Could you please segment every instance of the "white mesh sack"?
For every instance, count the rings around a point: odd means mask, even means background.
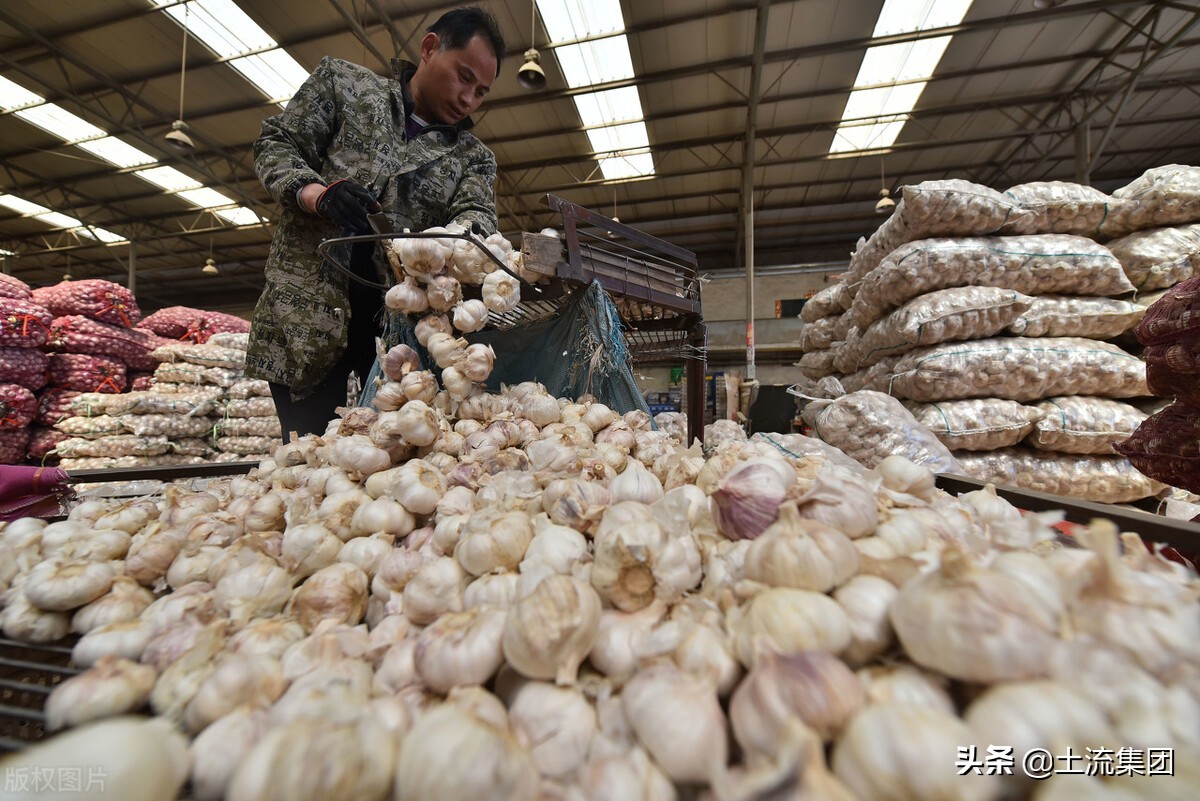
[[[216,448],[223,453],[246,454],[257,454],[270,452],[279,442],[268,437],[254,436],[225,436],[216,438]]]
[[[211,436],[207,438],[190,438],[174,439],[169,441],[170,452],[182,456],[211,457],[214,453]]]
[[[226,388],[242,378],[242,370],[236,369],[213,367],[203,367],[185,362],[161,363],[154,373],[154,381],[190,385],[208,384]]]
[[[1000,337],[963,343],[948,343],[917,349],[900,359],[890,386],[892,394],[905,399],[928,402],[976,397],[996,397],[1027,402],[1062,395],[1086,395],[1110,397],[1134,397],[1147,394],[1145,363],[1111,343],[1079,338],[1046,338]]]
[[[1130,404],[1106,398],[1078,396],[1049,398],[1035,405],[1046,414],[1038,423],[1027,444],[1042,450],[1078,454],[1114,455],[1113,445],[1128,438],[1149,415]]]
[[[106,414],[110,403],[119,403],[124,394],[84,392],[79,394],[70,401],[70,410],[76,415],[85,417]]]
[[[846,291],[845,285],[840,282],[835,282],[825,287],[806,300],[799,315],[800,319],[806,323],[811,323],[823,318],[839,314],[843,311],[840,295]]]
[[[1106,245],[1120,262],[1132,284],[1139,290],[1155,290],[1168,288],[1200,273],[1200,225],[1185,225],[1181,226],[1138,231],[1110,242]]]
[[[125,433],[125,429],[120,420],[116,417],[105,414],[97,414],[89,417],[79,416],[66,418],[56,423],[55,428],[61,432],[76,437],[91,439]]]
[[[863,280],[849,313],[854,323],[862,329],[887,312],[912,298],[934,290],[969,285],[999,287],[1030,295],[1063,294],[1094,296],[1110,296],[1134,291],[1119,262],[1104,246],[1082,237],[1048,234],[1014,237],[985,237],[954,239],[930,239],[911,242],[897,249]]]
[[[836,371],[834,365],[836,348],[830,349],[805,352],[796,364],[804,376],[815,381],[826,376],[833,375]]]
[[[165,453],[170,449],[166,437],[141,437],[133,435],[113,435],[94,440],[75,438],[64,440],[56,446],[55,451],[59,456],[68,458],[81,457],[157,456]]]
[[[1013,186],[1005,193],[1018,201],[1027,214],[1005,225],[1003,233],[1022,234],[1056,233],[1063,234],[1075,234],[1094,238],[1107,218],[1113,202],[1109,195],[1092,187],[1069,182],[1049,181],[1027,183]]]
[[[60,459],[59,466],[64,469],[71,470],[124,468],[158,466],[170,466],[200,464],[205,463],[206,459],[198,456],[190,456],[179,454],[164,454],[151,456],[92,457],[72,458]]]
[[[956,454],[964,474],[975,479],[1029,490],[1106,503],[1126,503],[1152,496],[1162,490],[1163,485],[1140,473],[1123,457],[1058,454],[1015,448],[980,453],[960,452]]]
[[[890,390],[896,367],[904,356],[898,355],[884,357],[870,367],[862,369],[841,377],[840,381],[847,392],[852,392],[865,389],[891,394]]]
[[[279,440],[282,436],[280,420],[276,417],[270,416],[240,418],[232,417],[221,420],[216,427],[219,436],[229,436],[240,437],[244,436],[265,437]]]
[[[236,382],[229,387],[227,394],[229,398],[242,399],[252,397],[271,397],[270,387],[267,381],[259,379],[243,379]]]
[[[188,416],[204,416],[214,408],[214,399],[211,393],[203,392],[186,392],[175,395],[171,395],[150,391],[138,391],[111,396],[106,405],[107,412],[114,415],[132,414],[137,415],[153,415],[166,414]]]
[[[990,451],[1015,445],[1032,432],[1038,420],[1045,416],[1045,411],[1015,401],[998,398],[976,398],[932,403],[906,402],[906,406],[918,421],[927,427],[952,451]]]
[[[221,453],[213,457],[211,461],[218,463],[235,462],[261,462],[271,457],[271,453],[263,453],[243,454],[230,452],[228,453]]]
[[[1035,337],[1080,337],[1094,339],[1111,339],[1135,327],[1145,314],[1145,307],[1135,302],[1110,298],[1048,295],[1032,298],[1030,308],[1020,316],[1007,328],[1007,332],[1018,336]]]
[[[228,417],[244,418],[257,417],[276,417],[276,411],[273,399],[269,397],[252,397],[244,399],[235,399],[227,401],[224,405],[224,414]]]
[[[842,314],[834,316],[824,317],[810,323],[804,323],[800,330],[799,346],[802,351],[807,352],[826,349],[830,348],[835,340],[835,330]]]
[[[817,437],[840,450],[867,468],[873,468],[890,455],[900,455],[935,472],[955,472],[956,464],[948,449],[896,399],[879,392],[864,390],[829,398],[811,399],[802,411],[802,415]],[[825,379],[817,385],[829,395],[840,391],[841,385],[834,379]]]
[[[204,344],[243,351],[248,350],[249,338],[249,333],[225,332],[218,332],[210,336]]]
[[[246,354],[244,350],[221,347],[209,344],[184,344],[180,343],[161,346],[150,353],[151,357],[163,363],[185,362],[203,367],[213,367],[244,370]]]
[[[985,338],[998,334],[1029,309],[1031,298],[1014,291],[992,287],[969,286],[935,291],[913,299],[886,316],[874,322],[862,333],[851,334],[835,356],[834,364],[840,372],[847,373],[872,365],[885,356],[903,354],[919,346],[951,341]]]
[[[192,437],[201,437],[211,432],[214,420],[208,417],[194,417],[181,414],[127,414],[118,418],[127,431],[139,436],[164,436],[174,439]]]
[[[1115,203],[1100,231],[1104,237],[1118,237],[1140,230],[1200,222],[1200,167],[1185,165],[1167,165],[1147,170],[1142,176],[1112,193]]]

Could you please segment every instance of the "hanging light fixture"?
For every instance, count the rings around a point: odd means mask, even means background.
[[[545,87],[547,79],[544,71],[540,64],[540,55],[537,49],[533,46],[536,38],[536,0],[531,0],[531,47],[524,52],[525,61],[518,71],[518,82],[521,87],[533,91],[539,90]]]
[[[889,190],[887,189],[885,180],[883,159],[881,157],[881,189],[879,193],[879,199],[874,207],[877,214],[886,214],[891,212],[895,206],[895,202],[891,199]]]
[[[204,275],[219,275],[219,272],[212,254],[212,241],[210,238],[210,250],[208,258],[206,259],[201,271]]]
[[[615,224],[620,222],[617,212],[617,188],[615,184],[613,187],[613,209],[612,220]],[[612,239],[616,239],[618,235],[615,231],[609,231],[607,234],[608,238]]]
[[[186,62],[186,48],[188,37],[187,19],[190,5],[185,1],[184,6],[185,15],[183,29],[183,43],[181,61],[180,86],[180,103],[178,119],[173,122],[171,129],[164,137],[168,144],[173,149],[181,154],[189,154],[195,151],[195,145],[189,134],[189,128],[183,119],[185,88]]]

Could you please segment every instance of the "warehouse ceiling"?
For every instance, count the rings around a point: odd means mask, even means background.
[[[476,119],[475,131],[497,154],[500,228],[509,237],[556,224],[541,198],[553,193],[695,251],[707,273],[741,270],[744,210],[753,207],[754,266],[843,263],[857,240],[877,227],[880,188],[956,176],[1003,189],[1032,180],[1084,180],[1108,192],[1156,165],[1200,161],[1200,3],[1109,0],[951,0],[959,9],[932,10],[932,0],[906,0],[904,19],[881,19],[882,0],[627,0],[585,28],[600,0],[569,0],[566,18],[551,0],[539,0],[535,40],[548,81],[534,92],[519,86],[516,73],[531,42],[531,0],[481,0],[499,21],[509,44],[501,75]],[[0,4],[0,233],[5,269],[36,287],[71,277],[126,281],[132,255],[138,299],[149,309],[178,304],[243,311],[255,302],[277,209],[255,178],[250,150],[263,118],[278,112],[286,98],[247,81],[254,58],[301,77],[328,54],[386,72],[387,57],[413,54],[426,27],[453,4],[394,0],[236,0],[261,37],[223,50],[185,36],[181,21],[200,21],[235,0],[24,0]],[[196,149],[183,156],[164,140],[181,111]],[[581,45],[601,47],[584,86],[571,68],[580,62]],[[890,73],[880,56],[908,54]],[[618,129],[596,122],[595,113],[628,124]],[[212,258],[216,276],[200,269]]]

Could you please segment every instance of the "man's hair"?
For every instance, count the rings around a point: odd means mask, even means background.
[[[464,48],[474,36],[480,35],[490,44],[497,61],[497,77],[500,73],[500,67],[505,51],[505,44],[503,36],[495,19],[490,13],[478,7],[463,7],[445,13],[429,27],[428,31],[438,35],[443,50]]]

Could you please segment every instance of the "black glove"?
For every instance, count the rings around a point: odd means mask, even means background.
[[[342,229],[355,233],[371,233],[371,228],[367,218],[367,214],[381,211],[382,207],[367,189],[351,181],[343,179],[330,184],[317,199],[316,210],[319,215],[332,221]]]

